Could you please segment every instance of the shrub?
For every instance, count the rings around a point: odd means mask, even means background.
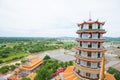
[[[1,61],[0,59],[0,64],[3,63],[2,59]]]
[[[22,61],[21,59],[21,63],[25,63],[27,61],[23,59]]]
[[[24,77],[20,80],[30,80],[30,78]]]
[[[10,70],[14,71],[13,70],[17,67],[14,65],[10,65]]]
[[[44,60],[52,59],[49,57],[51,56],[46,55],[44,58]]]
[[[8,72],[9,70],[9,66],[4,66],[0,68],[0,73],[2,73],[3,74]]]

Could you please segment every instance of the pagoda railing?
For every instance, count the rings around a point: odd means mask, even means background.
[[[75,63],[74,64],[77,69],[78,67],[78,69],[83,71],[86,72],[94,74],[99,74],[100,72],[100,70],[101,68],[94,69],[81,66],[79,64]]]
[[[105,29],[79,29],[81,30],[76,30],[78,31],[89,30],[96,30],[105,31]]]
[[[85,57],[81,56],[77,54],[74,56],[79,59],[88,61],[97,62],[101,62],[102,58],[97,58]]]

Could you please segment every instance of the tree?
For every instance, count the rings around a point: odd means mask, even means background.
[[[72,66],[73,65],[73,61],[69,61],[69,65]]]
[[[9,69],[10,67],[10,71],[11,69],[13,71],[16,67],[14,66],[16,65],[10,65]]]
[[[52,72],[44,67],[45,68],[43,68],[39,70],[37,75],[35,79],[36,80],[47,80],[53,77],[51,76]]]
[[[116,72],[114,75],[114,77],[117,79],[115,80],[120,80],[120,72]]]
[[[0,64],[3,63],[2,59],[1,61],[0,59]]]
[[[0,73],[4,74],[8,72],[9,70],[9,66],[4,66],[0,68]]]
[[[52,59],[49,57],[51,56],[46,55],[44,58],[44,60]]]
[[[21,63],[25,63],[27,61],[25,60],[21,60]]]
[[[14,64],[17,66],[18,66],[21,64],[19,63]]]

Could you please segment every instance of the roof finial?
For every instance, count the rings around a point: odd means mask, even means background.
[[[89,21],[93,20],[91,18],[91,12],[89,12]]]

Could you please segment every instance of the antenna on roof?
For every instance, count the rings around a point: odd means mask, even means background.
[[[93,20],[91,18],[91,12],[89,12],[89,21]]]

